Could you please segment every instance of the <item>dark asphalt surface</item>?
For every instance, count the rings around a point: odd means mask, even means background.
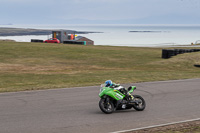
[[[88,87],[70,88],[55,90],[35,91],[11,93],[6,93],[0,94],[0,133],[105,133],[136,128],[179,121],[191,119],[200,118],[200,79],[190,79],[188,80],[165,81],[161,82],[152,82],[129,84],[123,85],[126,87],[133,85],[137,86],[136,94],[141,95],[146,100],[147,106],[145,110],[141,112],[138,112],[133,109],[121,111],[117,111],[112,114],[107,115],[101,112],[98,106],[99,98],[98,96],[99,92],[99,87]]]

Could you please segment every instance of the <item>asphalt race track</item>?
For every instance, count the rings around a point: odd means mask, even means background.
[[[133,109],[130,110],[118,111],[108,115],[101,112],[98,106],[99,99],[98,95],[99,91],[99,87],[88,87],[70,88],[54,90],[36,91],[9,93],[4,93],[0,94],[0,133],[105,133],[131,129],[179,121],[200,118],[200,79],[189,79],[187,80],[166,81],[158,82],[152,82],[129,84],[123,85],[126,87],[133,85],[137,86],[135,93],[141,95],[146,100],[147,106],[145,110],[141,112],[138,112]]]

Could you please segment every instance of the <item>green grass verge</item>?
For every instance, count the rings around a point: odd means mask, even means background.
[[[86,46],[76,45],[54,44],[32,43],[6,42],[0,41],[0,92],[2,92],[44,89],[57,88],[81,86],[89,86],[98,85],[104,82],[105,80],[110,79],[118,83],[128,83],[150,81],[173,80],[177,79],[200,78],[200,69],[193,66],[196,63],[200,63],[200,52],[178,55],[169,59],[161,59],[161,48],[147,48],[125,47],[103,46]]]

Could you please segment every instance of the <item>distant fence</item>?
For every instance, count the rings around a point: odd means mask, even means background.
[[[41,42],[39,43],[43,42],[43,40],[33,39],[31,39],[31,42]]]
[[[162,58],[165,59],[171,58],[171,57],[176,55],[179,54],[187,53],[196,52],[200,51],[200,49],[162,49]]]

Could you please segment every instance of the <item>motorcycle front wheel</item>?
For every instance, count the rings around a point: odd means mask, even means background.
[[[138,111],[143,111],[145,109],[146,105],[145,101],[141,96],[137,95],[133,95],[134,97],[134,102],[135,102],[133,106],[134,109]]]
[[[101,99],[99,102],[99,106],[102,112],[107,113],[105,114],[109,114],[113,112],[114,110],[114,106],[112,102],[110,101],[106,101],[106,99]]]

